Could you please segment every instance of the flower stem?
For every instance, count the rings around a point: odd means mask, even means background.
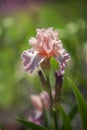
[[[62,75],[58,76],[56,72],[55,74],[55,80],[56,78],[55,88],[55,96],[54,103],[60,103],[61,99],[61,95],[62,87],[63,76]]]
[[[55,128],[55,130],[59,130],[58,121],[57,114],[57,110],[56,112],[55,108],[53,108],[53,117]]]
[[[41,70],[39,70],[38,73],[42,87],[44,88],[42,89],[48,90],[48,83],[45,78]]]
[[[55,75],[55,80],[56,78],[55,87],[55,95],[54,102],[53,113],[53,117],[55,126],[55,130],[59,130],[58,121],[58,116],[57,118],[58,110],[59,109],[55,110],[57,109],[55,108],[57,103],[57,107],[59,103],[60,105],[61,97],[62,83],[63,76],[62,75],[58,76],[56,72]]]
[[[39,70],[38,73],[40,80],[42,86],[45,90],[46,91],[49,93],[50,100],[50,104],[52,107],[53,103],[52,94],[51,86],[49,84],[49,78],[47,78],[47,81],[45,78],[41,70]]]

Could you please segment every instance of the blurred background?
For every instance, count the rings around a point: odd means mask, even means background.
[[[68,65],[65,76],[63,86],[64,95],[66,98],[66,104],[71,102],[72,99],[68,99],[67,95],[71,95],[71,90],[68,85],[66,78],[67,76],[71,78],[76,84],[80,89],[86,100],[87,96],[87,42],[87,5],[85,0],[74,0],[68,1],[70,0],[0,0],[0,122],[5,124],[8,125],[9,123],[11,128],[15,127],[14,123],[14,119],[17,117],[25,117],[29,116],[29,112],[31,105],[30,98],[29,100],[29,95],[32,93],[39,93],[40,91],[40,83],[37,74],[34,74],[30,75],[25,72],[23,68],[21,57],[21,54],[24,50],[29,49],[30,45],[29,47],[28,41],[31,36],[35,36],[36,32],[36,28],[43,28],[54,27],[54,28],[59,30],[59,34],[64,46],[70,54],[71,56],[71,60]]]

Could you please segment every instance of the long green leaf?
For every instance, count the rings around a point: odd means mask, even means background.
[[[87,130],[87,106],[86,102],[83,97],[82,95],[74,83],[68,78],[67,78],[70,86],[71,86],[72,89],[75,95],[77,102],[78,109],[81,117],[83,128],[83,130]]]
[[[71,110],[69,114],[68,114],[70,121],[71,122],[74,118],[78,111],[77,109],[77,105],[75,105]],[[62,130],[64,130],[64,124],[61,129]]]
[[[72,121],[72,120],[75,116],[78,111],[77,105],[75,105],[71,110],[69,114],[69,117],[71,121]]]
[[[44,127],[33,123],[34,122],[25,121],[27,120],[18,119],[16,120],[20,122],[28,128],[30,128],[32,130],[48,130]]]
[[[0,126],[1,130],[5,130],[5,129],[1,124]]]
[[[54,58],[51,58],[50,61],[50,66],[49,79],[51,87],[54,87],[55,85],[55,77],[54,73],[54,71],[55,73],[58,68],[58,64]]]
[[[72,125],[71,127],[71,123],[69,117],[65,112],[61,105],[59,107],[60,112],[62,116],[63,121],[65,130],[73,130]]]

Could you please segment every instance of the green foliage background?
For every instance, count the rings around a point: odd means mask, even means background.
[[[64,2],[63,0],[63,2],[53,3],[46,3],[40,5],[38,4],[29,6],[26,10],[21,9],[16,11],[15,13],[11,13],[5,16],[1,14],[0,21],[0,108],[7,108],[10,106],[19,105],[24,103],[28,103],[28,98],[29,94],[33,91],[37,91],[37,93],[40,89],[40,85],[38,77],[37,79],[37,74],[28,75],[23,69],[21,58],[21,53],[25,50],[29,48],[30,48],[28,41],[31,36],[35,36],[36,32],[35,33],[36,28],[41,28],[54,27],[54,28],[59,30],[59,34],[64,46],[70,54],[71,56],[71,60],[68,65],[66,71],[65,77],[63,85],[63,88],[66,93],[70,92],[70,88],[68,87],[68,83],[66,79],[67,75],[75,82],[78,87],[82,88],[87,86],[87,33],[87,16],[86,11],[87,13],[86,2],[84,1],[69,1]]]

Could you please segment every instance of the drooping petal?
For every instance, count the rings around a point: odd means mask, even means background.
[[[70,55],[69,54],[65,52],[66,53],[64,53],[61,55],[55,56],[55,58],[59,64],[59,70],[57,72],[58,76],[63,75],[65,72],[65,70],[67,63],[70,59]]]
[[[41,111],[35,110],[31,116],[29,116],[28,120],[36,124],[42,124],[43,113]]]
[[[44,60],[44,57],[43,57],[39,55],[38,56],[38,52],[32,49],[28,50],[27,50],[22,53],[22,57],[24,66],[24,68],[26,71],[33,72],[33,71],[35,68],[36,67]]]

